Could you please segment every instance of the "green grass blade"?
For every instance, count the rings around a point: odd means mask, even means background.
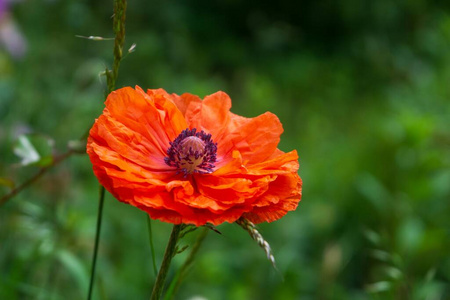
[[[151,254],[152,258],[153,268],[155,276],[157,276],[158,271],[157,270],[155,254],[155,251],[153,241],[153,236],[152,232],[151,219],[149,215],[147,215],[147,224],[149,237],[149,241],[151,250]]]

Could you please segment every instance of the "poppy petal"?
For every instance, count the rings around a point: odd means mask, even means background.
[[[238,150],[241,154],[244,161],[249,165],[264,161],[265,160],[272,155],[277,148],[283,128],[277,117],[271,113],[267,112],[255,118],[245,118],[231,114],[231,120],[229,124],[228,132],[222,136],[222,139],[217,140],[218,144],[218,156],[227,158],[232,150]]]

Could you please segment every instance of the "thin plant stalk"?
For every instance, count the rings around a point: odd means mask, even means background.
[[[114,55],[114,60],[112,70],[106,72],[107,77],[108,93],[112,92],[115,88],[116,82],[118,75],[119,68],[121,60],[122,60],[123,46],[125,38],[125,28],[127,0],[114,0],[114,17],[113,26],[115,34]]]
[[[151,300],[159,300],[162,294],[164,288],[164,284],[167,276],[170,264],[173,258],[177,251],[177,244],[181,230],[183,225],[174,225],[165,251],[162,263],[155,282],[151,296]]]
[[[101,229],[102,217],[103,207],[105,195],[105,188],[102,186],[100,186],[99,199],[99,204],[97,220],[96,231],[95,241],[92,262],[90,280],[88,295],[87,299],[89,300],[93,297],[92,296],[95,274],[96,265],[98,250],[99,241]]]
[[[125,36],[125,27],[127,0],[114,0],[114,15],[113,28],[115,33],[114,54],[113,68],[112,72],[106,69],[107,87],[107,95],[114,90],[118,74],[121,58],[122,60],[122,52]],[[105,188],[100,185],[99,207],[97,219],[97,226],[94,249],[91,271],[90,283],[88,293],[88,300],[91,299],[93,290],[97,257],[99,240],[101,231],[101,224],[103,212],[103,206],[105,194]]]

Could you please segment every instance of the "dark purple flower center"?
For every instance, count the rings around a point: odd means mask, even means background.
[[[216,161],[217,143],[214,143],[211,138],[211,134],[206,134],[203,130],[198,133],[196,128],[183,130],[173,142],[169,142],[171,147],[167,150],[167,157],[165,157],[165,163],[170,166],[175,167],[186,176],[187,174],[197,173],[204,174],[213,172],[214,164]]]

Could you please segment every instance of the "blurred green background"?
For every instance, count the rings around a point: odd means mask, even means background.
[[[287,151],[297,148],[300,158],[300,174],[304,182],[303,197],[298,209],[276,222],[258,226],[271,245],[277,261],[279,272],[273,269],[262,251],[239,226],[227,223],[217,227],[223,234],[210,233],[175,299],[450,299],[450,2],[417,0],[409,1],[297,1],[169,1],[154,0],[128,2],[125,49],[136,43],[136,50],[122,61],[117,87],[139,85],[144,88],[162,88],[175,93],[191,92],[202,97],[218,90],[226,91],[233,100],[233,112],[250,118],[269,110],[278,115],[284,126],[280,149]],[[0,176],[21,183],[39,169],[35,166],[20,167],[20,160],[12,151],[21,133],[33,133],[53,139],[56,151],[64,152],[68,141],[81,137],[103,109],[105,79],[99,73],[111,66],[113,41],[91,41],[74,35],[112,37],[112,1],[61,0],[45,1],[35,0],[11,3],[9,17],[4,16],[0,26],[13,23],[26,44],[23,55],[9,52],[4,41],[0,53]],[[0,207],[0,299],[84,299],[87,293],[98,203],[98,186],[87,155],[71,157],[30,187]],[[145,213],[119,202],[107,194],[99,255],[95,299],[148,299],[154,281]],[[158,264],[161,260],[172,225],[155,221],[153,225]],[[181,265],[186,254],[175,257],[172,272]],[[0,189],[0,197],[10,189],[4,184]],[[193,233],[183,242],[187,244],[196,237]]]

